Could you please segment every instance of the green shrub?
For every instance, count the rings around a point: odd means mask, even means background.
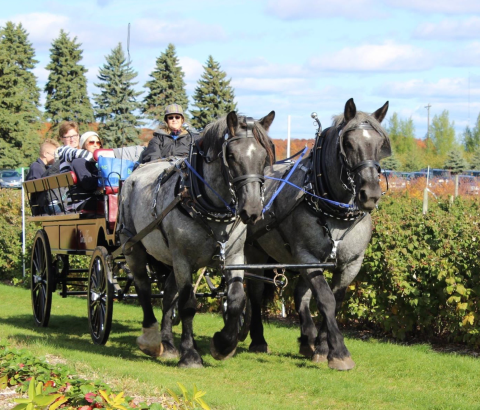
[[[451,206],[448,202],[431,203],[427,214],[422,216],[422,202],[408,197],[398,198],[386,198],[382,200],[379,210],[373,214],[374,226],[373,236],[357,281],[352,284],[341,312],[343,320],[352,319],[375,326],[399,339],[413,336],[436,337],[440,336],[449,341],[464,342],[475,347],[480,345],[479,323],[480,315],[480,288],[479,245],[480,239],[479,216],[479,205],[477,201],[457,199]]]
[[[22,220],[21,197],[21,190],[7,189],[0,189],[0,280],[4,281],[16,279],[17,281],[22,279],[23,275],[22,234]],[[38,228],[33,224],[26,223],[26,242],[25,253],[26,267],[30,266],[30,258],[33,239]],[[26,216],[31,215],[28,205],[25,211]]]

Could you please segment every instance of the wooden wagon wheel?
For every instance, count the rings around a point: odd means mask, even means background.
[[[51,309],[52,294],[55,287],[54,268],[52,264],[52,257],[48,237],[44,229],[37,231],[34,242],[31,260],[31,291],[32,307],[36,326],[47,327],[49,321]]]
[[[102,246],[95,247],[92,257],[89,270],[88,289],[88,315],[91,337],[94,343],[99,345],[103,345],[107,342],[111,328],[113,308],[113,303],[114,291],[112,281],[112,270],[107,262],[108,252],[106,248]]]
[[[252,314],[251,307],[251,303],[249,297],[245,291],[246,302],[243,310],[240,315],[239,319],[238,328],[238,340],[243,341],[247,338],[250,328]],[[222,313],[225,324],[228,316],[227,309],[228,307],[227,296],[222,297]]]

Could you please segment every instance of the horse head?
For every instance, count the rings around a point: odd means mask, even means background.
[[[388,101],[371,115],[356,110],[355,104],[352,97],[346,103],[342,120],[338,127],[340,156],[346,176],[345,186],[349,187],[355,196],[355,201],[359,209],[367,212],[374,209],[381,196],[380,179],[380,160],[391,155],[390,141],[386,131],[380,124],[386,116],[389,105]]]
[[[222,156],[225,168],[228,172],[229,182],[235,192],[237,199],[237,212],[243,222],[253,224],[261,218],[263,206],[263,193],[264,171],[265,165],[273,162],[272,144],[267,134],[275,115],[274,111],[257,121],[250,117],[239,116],[233,111],[227,115],[227,125],[228,133],[222,146]]]

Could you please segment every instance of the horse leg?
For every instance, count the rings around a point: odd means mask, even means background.
[[[321,271],[313,269],[307,271],[306,280],[309,280],[319,310],[322,315],[327,331],[327,342],[329,350],[327,357],[330,368],[338,370],[351,370],[355,365],[347,348],[344,343],[344,338],[338,327],[335,315],[336,309],[336,303],[334,295]]]
[[[182,331],[180,347],[180,360],[178,364],[179,367],[198,368],[203,367],[203,362],[200,355],[195,348],[195,343],[193,335],[193,319],[196,312],[196,299],[193,292],[192,279],[192,267],[180,256],[173,255],[175,279],[178,292],[178,307],[182,325]]]
[[[252,280],[247,283],[248,290],[247,295],[251,304],[251,318],[250,331],[251,343],[249,347],[249,352],[262,353],[270,353],[270,350],[264,336],[264,329],[262,319],[262,309],[265,287],[264,282],[254,281]],[[245,256],[247,264],[256,264],[265,263],[268,259],[264,253],[254,246],[245,244]],[[259,271],[255,274],[261,275],[264,274],[264,271]]]
[[[332,292],[335,298],[335,315],[337,315],[344,301],[347,288],[355,278],[359,271],[363,260],[363,254],[358,258],[341,269],[339,273],[334,273],[332,278],[331,285]],[[327,329],[325,321],[322,321],[316,342],[315,352],[312,358],[314,362],[326,361],[329,349],[327,339]]]
[[[238,328],[240,315],[244,308],[246,303],[243,282],[243,271],[231,271],[226,273],[227,285],[227,319],[224,327],[220,332],[216,332],[213,337],[210,344],[210,349],[212,356],[217,360],[224,360],[233,356],[236,350],[238,339]],[[228,258],[227,264],[244,264],[244,259],[243,254]]]
[[[142,335],[137,338],[137,343],[141,351],[146,354],[153,357],[157,357],[161,355],[163,349],[161,341],[161,337],[157,320],[155,316],[151,302],[151,282],[147,270],[147,254],[142,244],[138,243],[132,247],[130,252],[126,257],[127,264],[134,274],[135,282],[135,286],[138,296],[139,301],[143,311]],[[122,244],[126,242],[127,237],[121,235]]]
[[[262,302],[265,285],[263,282],[252,281],[248,282],[248,289],[247,296],[250,299],[252,312],[250,328],[251,343],[249,347],[249,352],[262,353],[270,353],[270,350],[264,336],[264,329],[262,319]]]
[[[163,313],[161,325],[161,337],[163,348],[162,358],[169,359],[174,359],[179,357],[179,353],[174,344],[173,331],[173,310],[178,298],[177,289],[173,272],[171,272],[167,277],[164,285],[163,308]]]
[[[300,277],[294,291],[294,296],[295,308],[299,316],[300,324],[300,332],[301,332],[299,340],[300,344],[299,353],[305,357],[312,358],[315,351],[315,341],[318,333],[310,311],[310,303],[312,292],[309,286],[302,277]],[[325,359],[321,361],[327,361],[325,354]]]

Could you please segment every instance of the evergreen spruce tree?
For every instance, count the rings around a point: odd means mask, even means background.
[[[27,166],[36,159],[39,150],[40,138],[39,130],[41,126],[39,106],[40,90],[37,86],[36,79],[32,71],[38,61],[34,59],[35,53],[32,45],[28,40],[28,34],[21,24],[16,25],[8,21],[5,26],[0,29],[0,168],[14,168],[22,166]]]
[[[387,170],[400,170],[402,166],[400,162],[397,158],[395,154],[392,154],[391,156],[381,160],[381,168]]]
[[[77,38],[70,39],[67,33],[61,30],[59,37],[52,42],[52,47],[50,50],[50,62],[46,67],[50,72],[45,89],[46,94],[45,115],[52,123],[52,132],[56,131],[58,124],[64,121],[76,121],[80,126],[81,133],[89,128],[86,124],[94,122],[94,115],[92,106],[87,93],[87,80],[85,75],[88,70],[82,65],[78,64],[82,59],[83,52],[80,48],[81,44],[76,43]]]
[[[468,164],[460,152],[456,150],[452,150],[447,153],[447,158],[444,164],[444,168],[450,170],[452,174],[459,174],[468,168]]]
[[[142,125],[140,116],[134,113],[136,110],[140,110],[142,106],[141,102],[136,102],[136,98],[143,93],[137,92],[132,87],[138,83],[131,81],[138,75],[126,60],[121,43],[117,47],[113,49],[110,55],[106,56],[106,62],[100,70],[98,77],[100,81],[94,85],[101,90],[101,94],[94,94],[96,117],[100,119],[101,123],[99,127],[99,131],[102,139],[108,147],[119,147],[125,144],[134,143],[139,143],[138,137],[141,131],[138,127]]]
[[[226,80],[226,73],[221,71],[219,63],[214,60],[212,56],[209,56],[203,73],[193,96],[194,104],[198,109],[190,111],[192,119],[192,125],[197,128],[202,128],[219,117],[227,114],[231,111],[236,110],[236,103],[234,103],[234,91],[230,84],[231,80]]]
[[[163,121],[164,117],[164,109],[166,105],[175,103],[181,105],[185,113],[188,109],[188,98],[185,89],[184,74],[179,64],[174,45],[170,43],[166,50],[156,61],[156,66],[154,70],[150,75],[152,79],[145,84],[145,87],[149,89],[148,95],[144,98],[144,106],[141,111],[150,119],[159,121]]]

